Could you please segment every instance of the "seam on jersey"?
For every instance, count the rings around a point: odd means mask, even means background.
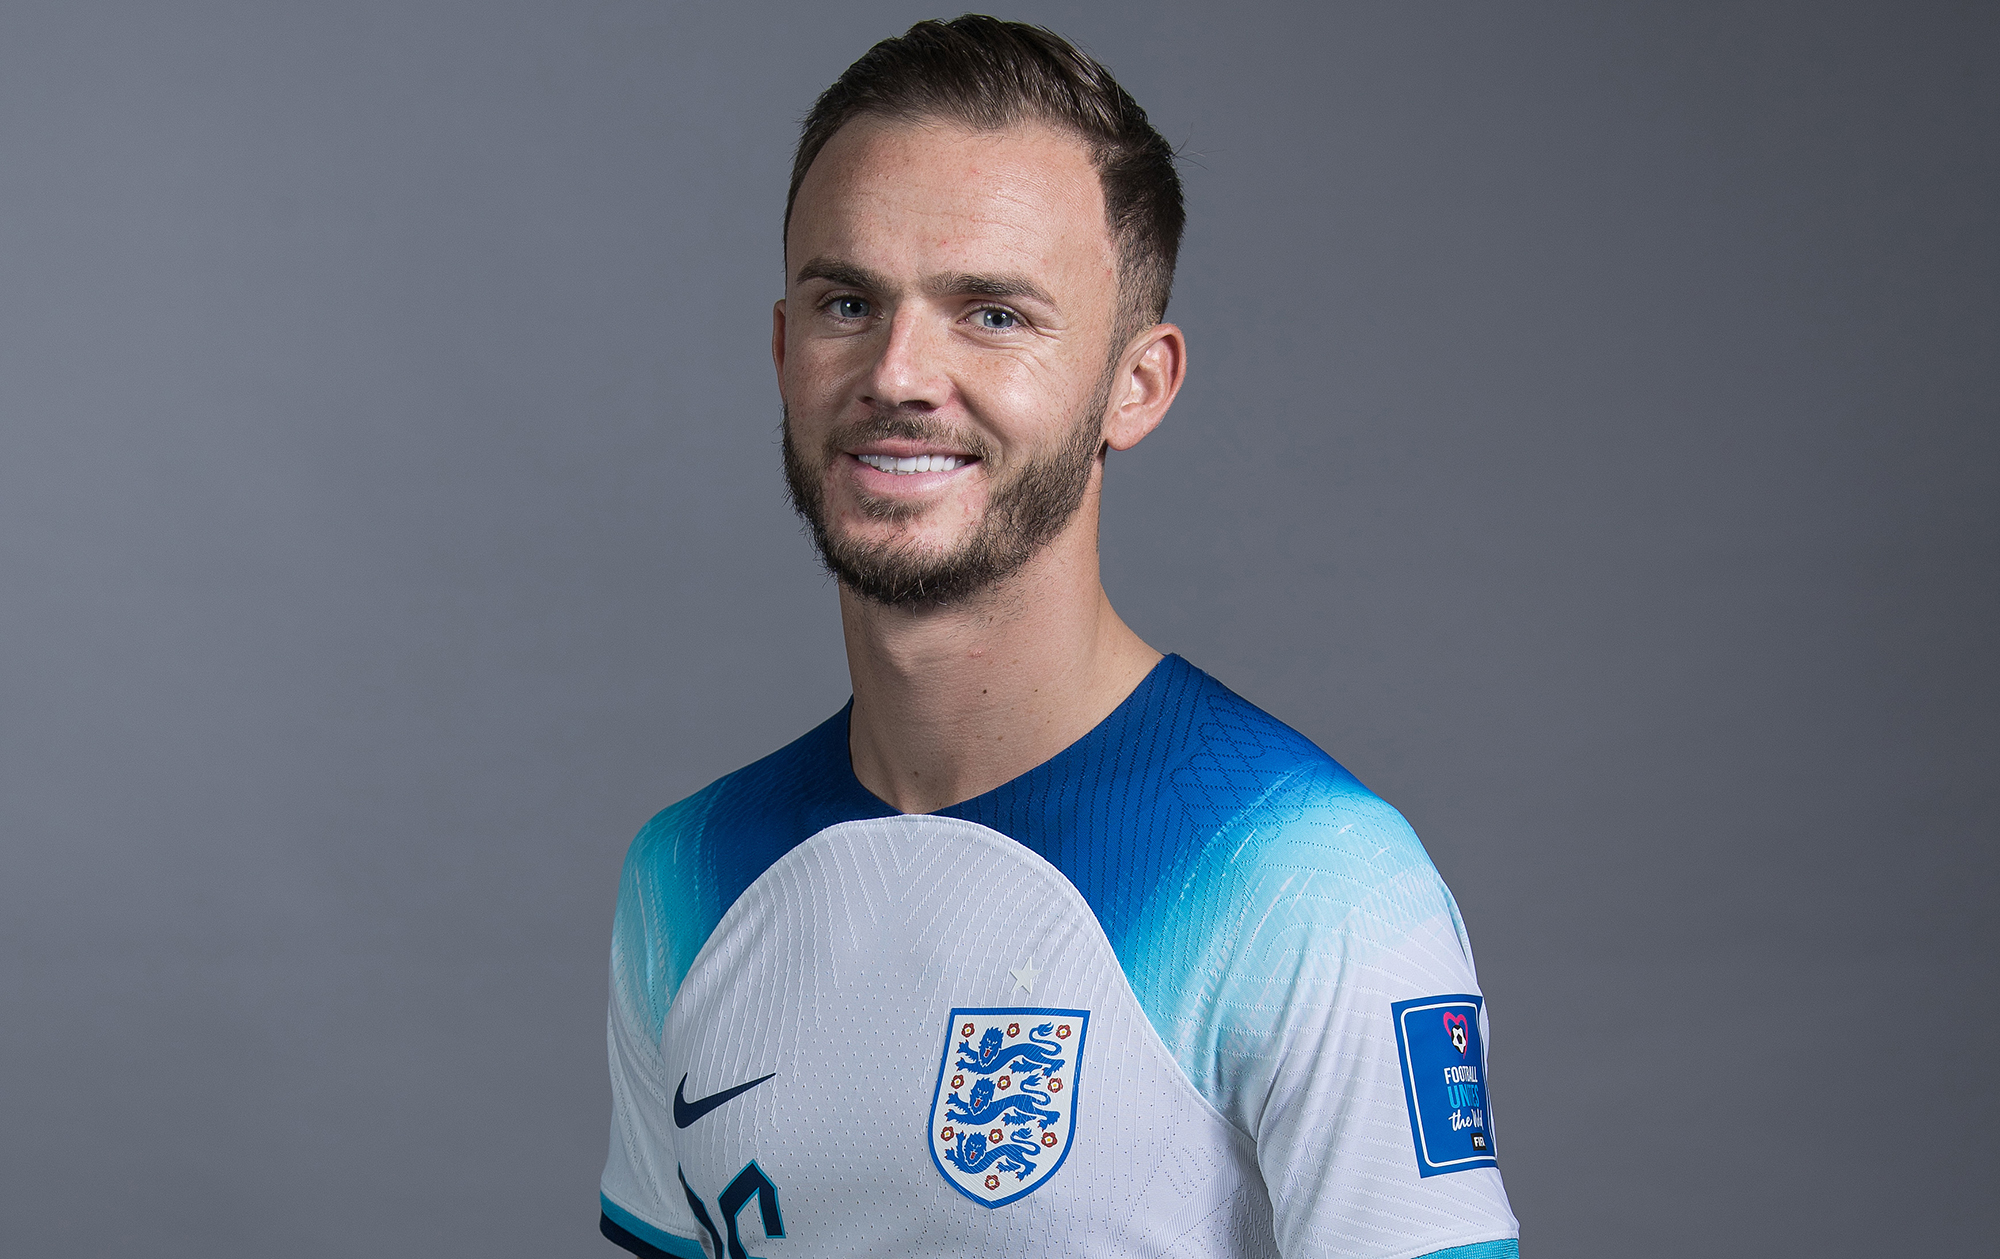
[[[1300,817],[1311,813],[1317,796],[1314,783],[1324,768],[1340,769],[1331,760],[1301,764],[1278,775],[1252,799],[1222,818],[1206,841],[1188,851],[1171,880],[1150,898],[1138,925],[1140,936],[1148,943],[1159,943],[1171,908],[1185,903],[1220,853],[1234,842],[1235,848],[1225,865],[1233,865],[1244,849],[1280,843],[1294,818],[1249,828],[1260,811],[1283,811],[1272,803],[1303,792]],[[1329,899],[1315,893],[1327,871],[1313,864],[1291,860],[1256,863],[1270,875],[1282,879],[1282,891],[1296,891],[1296,895],[1275,897],[1251,923],[1241,919],[1242,898],[1233,896],[1214,905],[1227,931],[1217,931],[1193,947],[1196,970],[1205,974],[1204,961],[1224,962],[1242,955],[1246,942],[1259,938],[1265,925],[1288,902]],[[1429,875],[1423,882],[1444,893],[1459,955],[1469,956],[1469,948],[1454,900],[1401,813],[1356,781],[1358,800],[1365,813],[1383,812],[1382,824],[1401,828],[1415,845],[1418,859],[1375,890],[1377,894],[1411,876]],[[1177,1016],[1179,988],[1155,992],[1161,1007],[1157,1014],[1148,1002],[1141,1000],[1157,1031],[1188,1028],[1188,1018]],[[1371,896],[1350,900],[1343,897],[1339,917],[1316,926],[1343,935],[1348,925],[1368,919],[1380,909],[1371,905]],[[1194,1088],[1206,1098],[1194,1067],[1208,1065],[1200,1051],[1213,1045],[1213,1037],[1189,1042],[1190,1062],[1169,1049]],[[1209,1099],[1213,1108],[1220,1110],[1219,1101],[1236,1096],[1224,1086],[1227,1071],[1221,1063],[1215,1063],[1216,1098]],[[1342,826],[1336,834],[1345,835],[1360,821],[1374,821],[1363,816]],[[1269,1088],[1254,1112],[1261,1115],[1268,1111]],[[1147,968],[1149,991],[1160,987],[1152,967]],[[1376,942],[1371,932],[1364,936],[1372,947]]]
[[[1131,986],[1124,959],[1110,941],[1095,911],[1081,892],[1061,870],[1022,843],[984,824],[940,814],[920,815],[925,821],[966,832],[969,837],[1023,861],[1032,869],[1038,867],[1053,878],[1060,894],[1070,897],[1090,929],[1094,930],[1114,963],[1117,982],[1141,1015],[1142,1034],[1174,1069],[1172,1074],[1203,1111],[1221,1123],[1236,1139],[1248,1145],[1254,1164],[1255,1140],[1200,1091],[1161,1036],[1150,1011]],[[751,892],[788,862],[816,848],[827,835],[851,826],[862,825],[882,819],[852,819],[827,826],[788,850],[752,882],[722,916],[689,967],[689,974],[699,967],[711,943],[727,934],[730,919],[752,901]]]
[[[659,811],[642,826],[629,847],[620,871],[618,907],[614,915],[611,976],[614,996],[642,1017],[637,1020],[657,1035],[689,968],[675,966],[675,953],[688,947],[686,940],[705,915],[701,910],[707,880],[693,859],[715,802],[716,789],[727,777]],[[674,894],[693,903],[668,904],[668,897]]]
[[[1116,963],[1119,982],[1142,1016],[1145,1032],[1154,1048],[1173,1066],[1175,1076],[1188,1093],[1196,1099],[1202,1109],[1218,1120],[1238,1139],[1249,1147],[1255,1164],[1256,1141],[1254,1137],[1235,1123],[1204,1094],[1189,1076],[1186,1069],[1161,1036],[1152,1013],[1131,987],[1124,965],[1115,948],[1110,948],[1111,954]],[[1091,921],[1110,949],[1109,941],[1093,914]],[[1069,885],[1073,894],[1082,900],[1081,893]]]
[[[1255,1140],[1203,1095],[1161,1036],[1150,1011],[1131,986],[1124,959],[1113,945],[1086,897],[1062,871],[1030,848],[992,828],[962,819],[931,815],[937,821],[972,829],[972,837],[989,846],[994,846],[1026,862],[1031,869],[1038,866],[1054,879],[1061,893],[1066,894],[1082,912],[1082,919],[1094,930],[1114,963],[1117,981],[1141,1015],[1140,1023],[1153,1048],[1174,1068],[1173,1075],[1201,1109],[1218,1121],[1239,1140],[1248,1144],[1254,1158]],[[821,835],[836,828],[828,827]]]

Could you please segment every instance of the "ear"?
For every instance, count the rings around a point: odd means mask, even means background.
[[[1187,353],[1185,335],[1175,324],[1159,323],[1137,335],[1120,358],[1114,379],[1104,429],[1105,442],[1110,449],[1122,451],[1133,447],[1162,421],[1185,377]]]
[[[772,356],[779,383],[781,398],[783,393],[786,319],[785,302],[781,297],[773,306]]]

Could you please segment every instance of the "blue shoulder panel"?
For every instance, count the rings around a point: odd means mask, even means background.
[[[1310,741],[1257,709],[1178,656],[1168,656],[1100,726],[1044,764],[991,792],[939,812],[990,826],[1029,847],[1058,868],[1083,893],[1130,974],[1131,944],[1149,933],[1149,906],[1229,822],[1261,803],[1268,808],[1276,791],[1303,772],[1315,772],[1364,796],[1367,792]]]
[[[723,778],[653,817],[634,840],[624,864],[613,932],[613,989],[658,1037],[671,1002],[694,959],[728,908],[757,877],[797,844],[836,822],[894,814],[894,810],[864,789],[852,774],[847,748],[846,709],[781,750]]]
[[[1178,657],[1167,657],[1101,726],[1050,761],[992,792],[941,811],[991,826],[1044,856],[1079,888],[1099,919],[1144,1010],[1196,1089],[1246,1131],[1257,1099],[1234,1096],[1231,1065],[1260,1053],[1283,1009],[1268,1000],[1269,983],[1297,983],[1302,950],[1336,958],[1346,948],[1397,938],[1412,925],[1456,910],[1406,820],[1311,742]]]
[[[1005,833],[1048,860],[1079,889],[1098,917],[1142,1005],[1197,1087],[1218,1104],[1224,1039],[1261,1033],[1242,1022],[1256,1003],[1186,983],[1189,975],[1259,974],[1256,955],[1276,934],[1218,929],[1234,921],[1308,929],[1352,922],[1361,901],[1369,922],[1407,921],[1436,913],[1443,888],[1404,820],[1313,744],[1177,656],[1169,656],[1095,729],[1050,760],[995,790],[939,811]],[[730,904],[779,857],[828,825],[896,812],[865,789],[851,773],[845,709],[801,739],[659,814],[638,836],[627,859],[613,947],[616,977],[656,1033],[693,959]],[[1232,967],[1207,966],[1218,948],[1228,951]],[[1303,895],[1295,874],[1313,876]]]

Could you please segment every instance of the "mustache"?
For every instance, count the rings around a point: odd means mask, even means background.
[[[826,439],[826,453],[829,460],[847,448],[882,439],[900,439],[924,442],[984,461],[990,457],[990,445],[979,433],[901,411],[879,410],[862,419],[838,426],[830,431]]]

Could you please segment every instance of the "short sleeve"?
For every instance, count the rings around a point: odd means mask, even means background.
[[[1492,1244],[1511,1253],[1518,1230],[1502,1186],[1484,1091],[1487,1026],[1470,947],[1452,897],[1403,817],[1330,763],[1298,769],[1218,830],[1150,907],[1127,968],[1142,1003],[1197,1090],[1252,1140],[1273,1207],[1276,1238],[1285,1256],[1374,1256],[1395,1259]],[[1438,1150],[1462,1132],[1468,1144],[1476,1100],[1484,1155],[1426,1167],[1420,1118],[1445,1125]],[[1435,1057],[1457,1048],[1447,1016],[1468,1017],[1464,1069],[1447,1078]],[[1424,1072],[1412,1078],[1410,1048],[1398,1041],[1398,1007],[1419,1011],[1404,1020]],[[1448,1101],[1463,1102],[1456,1130],[1438,1108]]]
[[[660,1048],[666,1013],[712,922],[697,900],[697,848],[706,802],[699,794],[657,815],[631,845],[621,875],[613,931],[607,1036],[613,1109],[608,1157],[600,1185],[607,1218],[655,1244],[673,1242],[666,1234],[694,1237],[697,1225],[685,1204],[664,1195],[660,1187],[678,1185],[671,1118],[677,1081],[668,1079]]]

